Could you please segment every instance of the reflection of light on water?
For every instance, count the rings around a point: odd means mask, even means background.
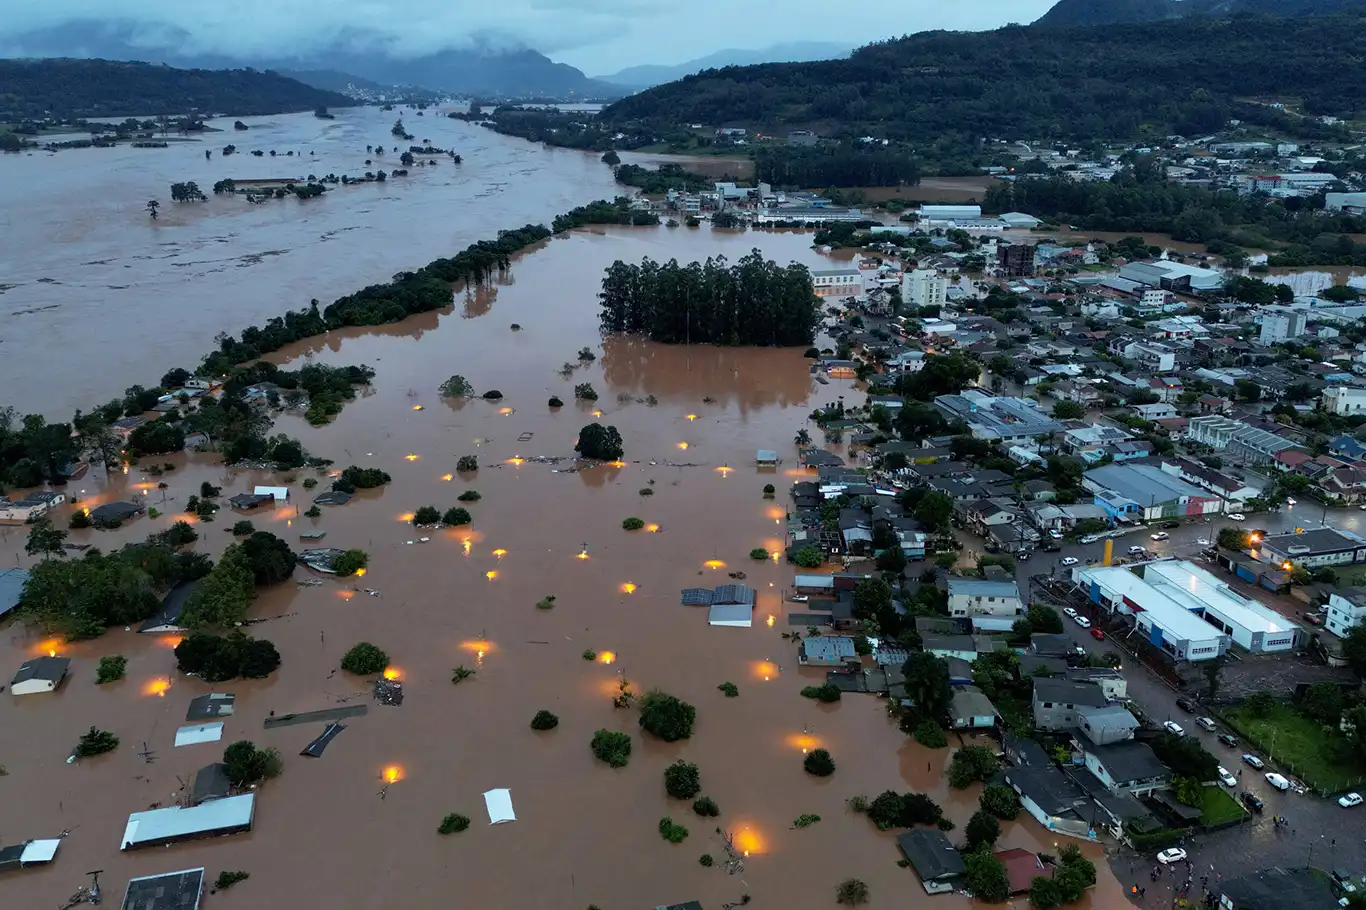
[[[821,741],[814,736],[808,733],[802,733],[800,734],[794,734],[784,737],[784,744],[795,750],[798,749],[803,753],[808,753],[810,750],[822,747]]]
[[[689,414],[685,417],[690,421],[695,421],[698,415],[694,414]]]
[[[183,640],[182,636],[174,635],[176,636],[163,636],[161,639],[161,643],[166,647],[172,649],[176,648]]]
[[[358,577],[366,576],[368,570],[363,567],[357,569],[354,574]]]
[[[775,623],[775,617],[772,615],[768,615],[766,622],[766,626],[773,627]]]
[[[607,463],[611,466],[617,468],[621,468],[625,466],[625,462],[623,461],[617,460]]]
[[[63,640],[59,638],[49,638],[41,641],[34,647],[33,653],[38,656],[54,657],[58,656],[64,644]]]
[[[685,450],[689,448],[689,444],[686,442],[679,442],[676,447],[681,450]]]
[[[645,528],[646,531],[652,533],[658,532],[660,529],[660,525],[656,524],[648,524]]]
[[[440,479],[445,482],[449,482],[453,480],[453,474],[448,473],[443,475],[442,475]]]
[[[397,518],[397,520],[404,523],[411,523],[415,517],[415,513],[411,512],[401,513]]]
[[[747,825],[735,834],[734,840],[736,848],[742,851],[744,855],[748,856],[752,853],[765,853],[766,844],[761,834],[751,826]]]
[[[499,409],[498,413],[501,415],[509,415],[513,413],[513,408],[509,407],[504,407]]]
[[[615,662],[616,656],[614,652],[608,651],[599,652],[597,659],[599,662],[605,664],[611,664]]]
[[[600,409],[596,409],[592,411],[592,416],[597,417],[602,417],[604,412]]]
[[[775,506],[767,508],[765,513],[767,517],[772,518],[776,521],[780,521],[785,516],[785,512],[782,508]]]
[[[499,548],[492,551],[494,556],[499,559],[506,555],[508,551],[502,548]]]
[[[485,577],[489,580],[493,580],[497,578],[498,572],[494,570],[490,570],[485,573]]]
[[[143,695],[154,695],[160,697],[164,697],[171,685],[170,679],[162,677],[150,680],[143,686]]]
[[[576,558],[583,560],[589,559],[589,555],[586,549],[576,554]]]
[[[754,677],[763,681],[768,681],[779,674],[779,669],[777,665],[770,661],[765,660],[752,663],[751,670]]]
[[[349,600],[353,597],[355,592],[347,590],[340,590],[336,592],[339,597],[344,600]]]
[[[420,411],[424,410],[424,405],[413,405],[412,408],[413,411]]]
[[[726,562],[719,560],[714,559],[704,562],[704,566],[714,570],[726,567]]]
[[[524,464],[525,460],[519,456],[508,459],[505,463],[511,465],[516,466],[520,466]]]
[[[419,459],[418,455],[414,453],[410,453],[405,455],[405,459],[411,462]]]
[[[387,680],[400,680],[402,676],[401,672],[398,668],[390,666],[385,669],[382,676]]]
[[[630,594],[634,593],[638,586],[634,583],[628,582],[621,585],[621,590],[623,593]]]
[[[387,783],[393,783],[402,780],[404,776],[404,770],[401,766],[395,765],[391,765],[384,768],[382,774],[383,780]]]
[[[464,555],[468,557],[471,553],[472,546],[472,542],[470,539],[466,538],[462,543]]]
[[[727,465],[723,465],[716,468],[716,471],[721,473],[723,477],[728,477],[728,474],[734,470],[734,469]]]
[[[495,649],[495,644],[489,640],[481,639],[462,641],[459,646],[463,650],[481,655]]]

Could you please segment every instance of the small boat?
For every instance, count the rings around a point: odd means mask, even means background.
[[[313,531],[304,531],[299,534],[299,538],[302,540],[322,540],[326,535],[326,531],[321,531],[315,530]]]

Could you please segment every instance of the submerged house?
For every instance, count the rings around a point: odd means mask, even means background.
[[[190,597],[200,584],[200,579],[178,582],[163,598],[157,614],[147,620],[138,628],[138,632],[151,634],[178,633],[186,631],[186,627],[180,624],[180,618]]]
[[[199,910],[203,889],[205,869],[200,867],[161,874],[130,879],[120,910],[184,910]]]
[[[10,684],[10,694],[17,696],[53,692],[59,687],[68,671],[70,663],[68,658],[51,656],[31,659],[23,663]]]
[[[913,829],[897,837],[897,844],[905,857],[918,874],[927,893],[936,894],[954,891],[965,874],[965,866],[963,858],[941,831],[936,828],[921,827]]]
[[[192,807],[175,806],[130,814],[121,840],[120,849],[127,850],[150,846],[164,845],[190,839],[223,835],[250,831],[253,822],[255,794],[249,793],[214,800]]]

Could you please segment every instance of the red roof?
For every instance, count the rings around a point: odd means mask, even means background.
[[[1312,460],[1311,456],[1302,450],[1288,449],[1275,454],[1274,460],[1279,463],[1287,466],[1294,467]]]
[[[1015,848],[996,852],[993,856],[1004,865],[1008,877],[1012,895],[1028,892],[1035,877],[1047,877],[1051,874],[1052,866],[1042,862],[1036,854],[1022,848]]]

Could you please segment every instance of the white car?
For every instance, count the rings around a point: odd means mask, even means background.
[[[1362,804],[1363,800],[1362,796],[1354,791],[1339,798],[1338,802],[1341,807],[1348,808],[1354,807]]]
[[[1146,555],[1146,550],[1144,547],[1135,545],[1128,548],[1128,554],[1130,555],[1141,556]]]
[[[1065,607],[1063,613],[1070,618],[1075,618],[1078,614],[1076,610],[1070,607]]]
[[[1082,544],[1090,544],[1098,542],[1100,538],[1094,535],[1087,535],[1080,538],[1079,541]]]
[[[1092,626],[1090,620],[1082,616],[1074,616],[1074,622],[1080,627],[1084,629],[1088,629]]]
[[[1217,771],[1219,780],[1224,785],[1231,788],[1236,787],[1237,783],[1236,777],[1226,769],[1219,765]]]
[[[1228,515],[1229,519],[1233,521],[1244,521],[1247,517],[1242,513],[1232,513]]]
[[[1207,546],[1211,545],[1211,540],[1208,538],[1200,538],[1196,541],[1199,546]]]
[[[1150,539],[1158,542],[1167,540],[1171,536],[1165,532],[1159,532],[1154,534],[1150,535]]]
[[[789,602],[802,603],[807,603],[809,600],[809,596],[804,594],[794,594],[789,597]]]
[[[1178,724],[1170,720],[1164,722],[1162,725],[1163,729],[1168,732],[1180,736],[1184,736],[1184,729]]]
[[[1285,501],[1288,506],[1292,507],[1297,504],[1297,500],[1291,497],[1287,497]]]
[[[1064,535],[1060,530],[1056,529],[1050,529],[1048,532],[1049,537],[1055,540],[1059,540],[1063,539]]]
[[[1157,854],[1157,860],[1164,865],[1184,861],[1187,857],[1186,850],[1174,847],[1162,851]]]
[[[1061,560],[1061,564],[1066,567],[1074,566],[1078,564],[1079,560],[1074,557],[1066,557]]]
[[[1284,791],[1288,790],[1290,786],[1289,780],[1278,773],[1274,772],[1269,772],[1265,774],[1265,778],[1269,784],[1279,790]]]

